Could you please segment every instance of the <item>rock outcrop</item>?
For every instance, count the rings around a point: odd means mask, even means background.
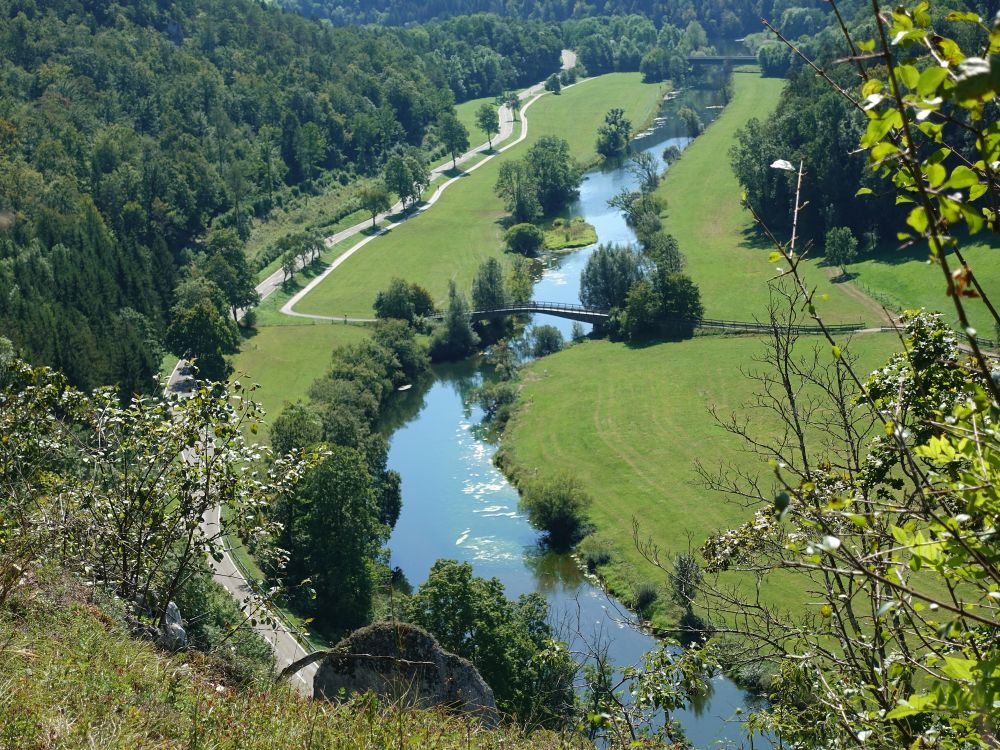
[[[418,627],[408,624],[383,622],[374,624],[356,631],[339,643],[321,662],[314,680],[314,695],[317,699],[336,700],[342,695],[372,691],[381,698],[408,706],[427,707],[444,705],[478,717],[488,726],[495,725],[498,717],[493,693],[471,662],[443,650],[431,635]]]

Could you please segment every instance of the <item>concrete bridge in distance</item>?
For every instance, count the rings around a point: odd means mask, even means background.
[[[687,62],[694,65],[703,64],[723,64],[727,63],[734,64],[756,64],[758,61],[755,55],[743,54],[745,55],[691,55],[686,58]]]
[[[507,306],[498,308],[472,311],[470,316],[473,321],[495,319],[518,314],[546,314],[572,320],[599,325],[607,321],[609,314],[609,310],[587,307],[582,305],[539,301]]]

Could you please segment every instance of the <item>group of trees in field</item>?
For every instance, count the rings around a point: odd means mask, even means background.
[[[590,256],[582,273],[580,298],[584,305],[612,311],[608,324],[610,334],[633,341],[662,336],[670,337],[690,335],[703,310],[698,287],[683,271],[685,260],[675,239],[665,232],[661,216],[665,208],[654,192],[660,180],[658,162],[650,153],[637,153],[630,158],[627,168],[638,178],[638,190],[624,189],[607,202],[621,211],[638,240],[638,246],[611,244],[602,245]]]
[[[541,136],[522,159],[514,161],[506,161],[501,165],[495,187],[496,194],[503,199],[513,224],[532,223],[559,210],[575,195],[583,172],[569,152],[569,145],[565,140],[554,136]]]
[[[388,443],[376,428],[381,414],[395,389],[420,377],[430,365],[425,346],[417,341],[415,330],[404,319],[380,319],[368,341],[335,350],[330,370],[310,387],[310,402],[287,405],[271,428],[271,444],[279,452],[315,451],[320,457],[295,490],[281,497],[270,509],[271,518],[281,526],[269,544],[256,550],[261,561],[274,557],[269,548],[283,551],[285,566],[268,570],[282,585],[295,610],[314,617],[319,628],[335,637],[371,621],[378,586],[389,576],[381,557],[382,548],[398,517],[402,504],[399,474],[387,468]]]

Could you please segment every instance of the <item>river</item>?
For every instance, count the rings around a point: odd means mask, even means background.
[[[390,434],[389,466],[402,476],[403,508],[390,542],[392,565],[401,567],[414,588],[424,581],[433,563],[440,557],[472,562],[476,575],[501,579],[510,597],[538,590],[549,602],[552,622],[571,643],[581,638],[606,646],[612,664],[633,665],[658,644],[652,636],[626,623],[628,611],[583,575],[569,556],[545,551],[539,546],[539,535],[518,511],[518,494],[491,462],[496,448],[477,430],[482,414],[469,401],[470,390],[481,382],[482,374],[475,363],[469,362],[434,369],[434,377],[402,394],[388,416],[387,430]],[[713,678],[711,694],[692,709],[673,713],[696,748],[739,746],[744,739],[737,711],[747,705],[749,697],[722,675]],[[569,217],[580,216],[596,227],[600,242],[634,242],[634,236],[618,212],[605,202],[624,187],[635,188],[636,179],[621,167],[590,170],[584,179],[578,200],[569,208]],[[694,107],[706,124],[717,114],[717,93],[712,90],[687,90],[665,104],[652,130],[633,141],[633,148],[649,152],[659,159],[667,145],[683,148],[689,140],[674,113],[683,105]],[[594,245],[549,260],[535,287],[535,300],[578,303],[580,273]],[[552,317],[540,322],[557,325],[568,339],[571,322]],[[765,739],[755,738],[756,747],[769,747]]]

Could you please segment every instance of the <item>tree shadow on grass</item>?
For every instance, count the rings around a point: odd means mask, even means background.
[[[752,224],[742,230],[741,235],[740,247],[753,250],[774,250],[774,245],[771,240],[757,224]]]

